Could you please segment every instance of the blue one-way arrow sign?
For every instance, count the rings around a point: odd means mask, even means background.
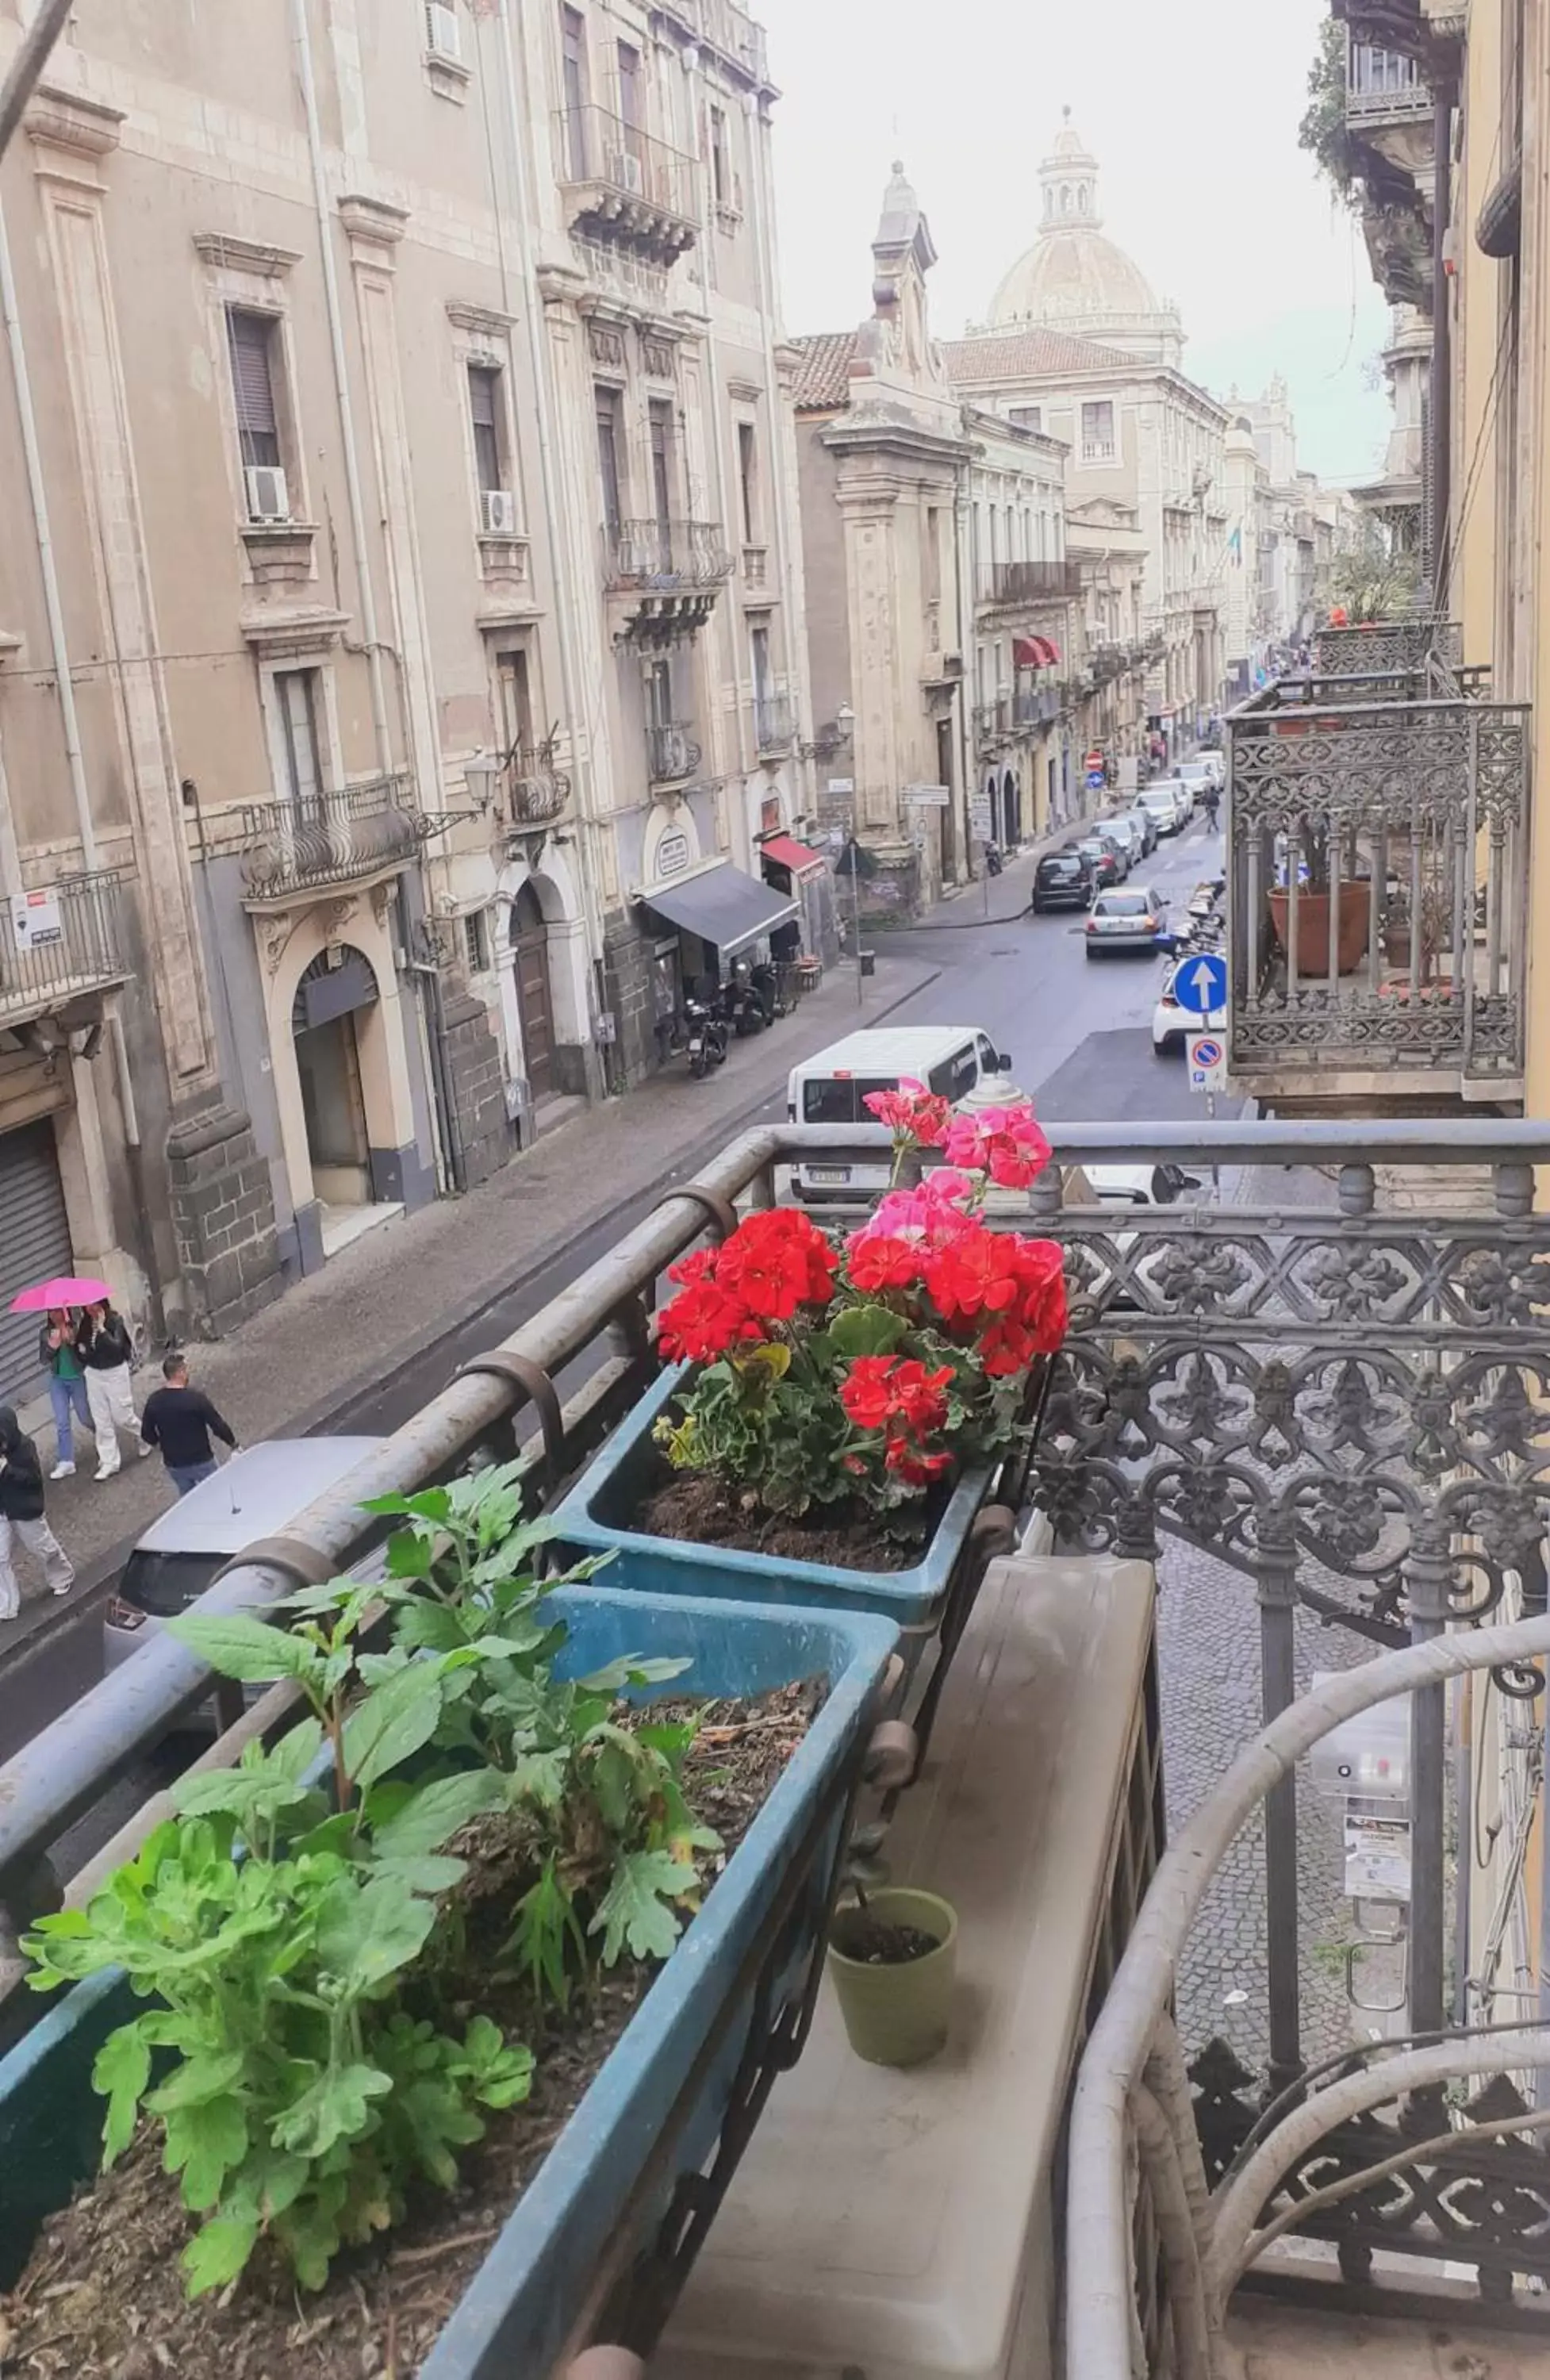
[[[1175,971],[1171,990],[1180,1005],[1188,1012],[1205,1016],[1226,1008],[1228,996],[1228,972],[1225,959],[1218,953],[1204,953],[1182,959]]]

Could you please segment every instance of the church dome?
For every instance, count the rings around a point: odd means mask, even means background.
[[[1037,241],[1012,267],[997,290],[988,321],[995,329],[1036,323],[1097,338],[1109,330],[1156,325],[1167,313],[1136,264],[1102,232],[1098,199],[1098,165],[1071,124],[1069,109],[1060,133],[1038,169],[1043,196],[1043,216]]]

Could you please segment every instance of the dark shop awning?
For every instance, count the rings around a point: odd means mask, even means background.
[[[695,933],[728,957],[798,915],[795,903],[727,862],[704,872],[656,888],[642,896],[647,905],[674,927]]]

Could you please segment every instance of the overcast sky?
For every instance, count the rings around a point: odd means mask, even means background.
[[[1100,164],[1103,226],[1184,316],[1184,369],[1217,394],[1256,395],[1278,370],[1291,387],[1302,465],[1331,480],[1361,480],[1380,465],[1388,416],[1377,359],[1388,326],[1353,216],[1336,206],[1296,140],[1323,0],[1183,0],[1170,8],[1145,0],[751,0],[769,30],[772,77],[783,93],[775,115],[785,324],[792,333],[845,329],[869,312],[869,249],[892,158],[902,159],[928,217],[940,260],[930,279],[934,331],[951,338],[985,313],[999,278],[1036,236],[1040,203],[1036,167],[1060,128],[1062,105]]]

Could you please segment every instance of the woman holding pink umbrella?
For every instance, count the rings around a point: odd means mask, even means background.
[[[78,1336],[83,1309],[110,1298],[109,1285],[94,1278],[61,1276],[25,1289],[12,1300],[11,1311],[43,1315],[39,1342],[39,1363],[48,1375],[50,1399],[56,1433],[56,1462],[50,1477],[60,1479],[74,1474],[74,1426],[78,1422],[91,1432],[94,1429]]]

